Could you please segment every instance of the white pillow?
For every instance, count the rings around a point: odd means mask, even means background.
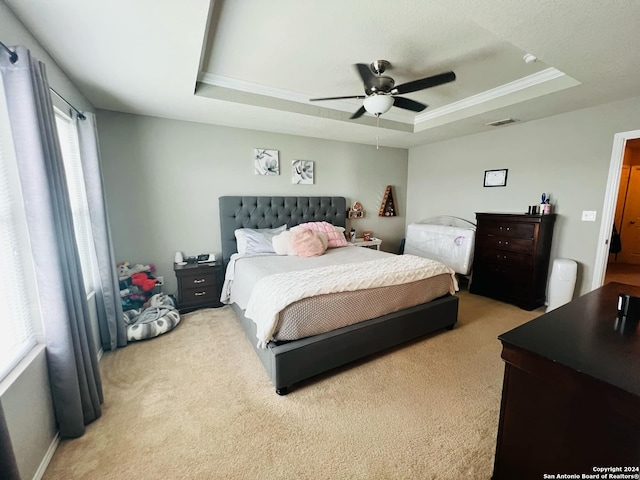
[[[273,237],[285,231],[286,229],[286,225],[281,226],[273,229],[254,229],[246,228],[236,229],[234,233],[236,238],[238,253],[243,254],[266,253],[275,253],[272,242]]]

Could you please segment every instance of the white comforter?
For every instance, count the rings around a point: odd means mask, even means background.
[[[257,326],[258,347],[265,348],[268,342],[272,339],[278,323],[279,312],[292,303],[307,297],[325,294],[397,285],[420,280],[445,273],[450,274],[453,279],[452,294],[458,289],[454,270],[439,262],[411,255],[400,255],[354,264],[331,265],[312,269],[270,275],[259,280],[255,285],[244,315],[253,320]]]

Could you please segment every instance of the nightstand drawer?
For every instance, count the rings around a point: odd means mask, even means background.
[[[210,272],[204,273],[200,272],[192,275],[185,275],[180,277],[180,281],[183,289],[194,288],[198,288],[203,287],[214,286],[217,284],[216,273],[214,272]]]
[[[182,290],[181,301],[181,305],[197,304],[212,303],[219,302],[219,295],[215,284],[209,287],[191,288]]]

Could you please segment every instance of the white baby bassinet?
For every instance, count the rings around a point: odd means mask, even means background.
[[[472,265],[475,240],[475,232],[476,228],[474,224],[465,220],[454,217],[442,216],[422,221],[418,223],[412,223],[408,225],[404,248],[404,253],[437,260],[454,269],[458,274],[466,276],[470,274]]]

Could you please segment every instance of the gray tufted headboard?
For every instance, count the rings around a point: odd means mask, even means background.
[[[344,197],[297,197],[291,196],[283,197],[261,196],[221,196],[219,200],[220,224],[223,260],[226,266],[231,255],[237,252],[236,241],[234,231],[239,228],[255,228],[259,229],[272,228],[287,224],[288,228],[305,222],[318,221],[326,221],[336,226],[346,227],[346,201]]]

